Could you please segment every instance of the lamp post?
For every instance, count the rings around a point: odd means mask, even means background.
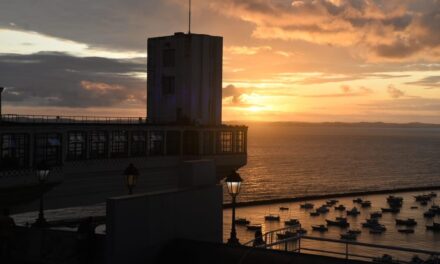
[[[241,184],[243,180],[240,176],[236,171],[231,171],[233,172],[229,175],[228,175],[225,181],[226,182],[228,191],[232,198],[232,225],[230,239],[229,237],[228,244],[231,245],[239,245],[239,241],[236,236],[235,219],[235,214],[236,198],[240,191]]]
[[[135,186],[137,182],[137,179],[139,175],[138,169],[137,169],[131,162],[127,168],[126,168],[124,172],[125,180],[127,186],[129,190],[129,195],[133,194],[133,189]]]
[[[47,222],[44,216],[44,186],[50,173],[50,167],[45,163],[47,162],[42,161],[37,165],[35,169],[36,175],[38,179],[41,190],[40,202],[39,209],[39,214],[38,218],[34,224],[33,226],[38,227],[43,227],[47,225]]]

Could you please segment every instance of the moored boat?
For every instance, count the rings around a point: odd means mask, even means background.
[[[347,233],[343,234],[340,234],[340,238],[343,240],[356,240],[357,238],[357,234],[353,233]]]
[[[328,229],[325,225],[313,225],[312,228],[313,230],[321,232],[325,232],[329,230]]]
[[[326,219],[327,225],[330,226],[337,226],[343,228],[349,227],[350,224],[348,223],[346,218],[342,218],[338,217],[340,218],[336,218],[336,220],[330,220]]]
[[[371,203],[372,205],[371,201],[364,201],[361,203],[361,207],[366,208],[371,207]]]
[[[328,213],[329,211],[328,207],[326,205],[322,205],[322,206],[316,209],[316,211],[322,214]]]
[[[280,212],[281,211],[285,211],[289,210],[289,207],[279,207]]]
[[[240,225],[246,225],[250,224],[250,221],[245,218],[238,218],[235,220],[235,224]]]
[[[299,226],[300,224],[299,220],[297,219],[290,219],[284,222],[286,224],[284,225],[291,226]]]
[[[301,204],[300,207],[302,209],[312,209],[314,208],[314,204],[310,203],[303,203],[305,204]]]
[[[360,211],[355,207],[354,207],[350,210],[346,211],[346,214],[350,216],[356,216],[360,214]]]
[[[310,216],[318,216],[321,214],[319,212],[315,211],[314,212],[310,212]]]
[[[400,209],[395,207],[390,207],[392,208],[381,208],[382,212],[385,213],[399,213],[400,211]]]
[[[376,212],[371,212],[370,214],[370,218],[378,218],[382,217],[382,212],[378,211],[374,211]]]
[[[250,224],[246,226],[248,230],[255,231],[261,230],[262,229],[262,225],[260,224]]]
[[[409,218],[405,220],[399,219],[394,220],[396,221],[396,225],[398,225],[413,226],[417,225],[417,223],[414,218]]]
[[[406,228],[407,229],[398,229],[398,232],[402,233],[411,234],[409,233],[414,233],[414,229],[410,229]]]
[[[280,221],[280,217],[279,215],[269,214],[270,215],[267,215],[263,218],[267,221]]]
[[[340,211],[345,211],[346,209],[347,208],[343,205],[341,204],[339,205],[334,207],[335,210]]]
[[[277,236],[278,239],[281,240],[289,238],[296,237],[297,235],[297,233],[296,232],[286,231],[283,233],[278,233]]]

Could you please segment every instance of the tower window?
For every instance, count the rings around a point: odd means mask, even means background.
[[[175,65],[175,50],[173,49],[167,49],[163,50],[163,66],[166,67],[174,67]]]
[[[162,91],[164,95],[173,95],[175,92],[175,80],[174,76],[163,76],[162,79]]]

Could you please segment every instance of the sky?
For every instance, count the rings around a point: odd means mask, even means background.
[[[341,122],[383,122],[404,123],[411,122],[440,123],[440,0],[196,0],[192,0],[192,32],[224,36],[223,81],[223,121],[264,121]],[[128,116],[146,116],[146,50],[148,38],[187,30],[187,0],[1,0],[0,6],[0,86],[6,87],[3,97],[3,112],[23,114]]]

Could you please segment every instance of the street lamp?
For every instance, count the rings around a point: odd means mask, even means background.
[[[236,198],[240,191],[241,184],[243,180],[242,179],[238,173],[234,170],[235,171],[232,171],[230,175],[228,175],[225,181],[226,182],[228,191],[232,198],[232,226],[230,238],[228,241],[228,244],[233,245],[239,245],[239,241],[236,236],[235,219],[235,214]]]
[[[125,170],[124,173],[126,184],[129,190],[129,195],[133,194],[133,189],[137,182],[137,179],[139,175],[138,169],[131,163]]]
[[[33,226],[38,227],[43,227],[47,225],[47,222],[44,216],[44,203],[43,205],[44,199],[44,186],[50,173],[50,167],[45,163],[47,162],[43,161],[36,165],[35,172],[38,179],[41,190],[39,213],[38,219],[36,221]]]

